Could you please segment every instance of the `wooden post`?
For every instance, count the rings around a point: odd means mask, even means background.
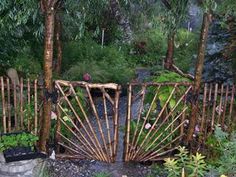
[[[191,143],[193,139],[193,135],[195,127],[197,120],[198,101],[198,97],[199,95],[201,82],[202,76],[203,67],[205,56],[205,51],[208,34],[209,28],[211,21],[211,13],[209,12],[205,12],[203,16],[203,20],[202,25],[200,40],[198,52],[197,62],[195,70],[195,75],[193,91],[192,106],[192,110],[191,114],[189,127],[187,137],[187,142],[191,144]]]

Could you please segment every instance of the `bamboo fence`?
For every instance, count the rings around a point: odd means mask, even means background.
[[[39,128],[39,122],[41,99],[40,95],[42,87],[38,85],[38,80],[29,80],[31,79],[24,80],[21,77],[20,80],[19,85],[10,81],[9,78],[0,77],[0,84],[1,90],[0,99],[1,103],[0,108],[1,121],[0,124],[0,133],[9,133],[19,131],[28,131],[33,133],[37,135]]]
[[[60,155],[63,157],[86,159],[93,159],[108,162],[114,162],[117,154],[119,126],[119,100],[121,87],[115,83],[100,84],[96,84],[84,82],[73,82],[58,80],[55,83],[55,88],[59,96],[56,107],[57,118],[55,136],[56,142],[66,150],[67,154]],[[127,108],[125,133],[124,142],[124,161],[154,161],[159,160],[173,152],[183,141],[188,129],[188,125],[190,116],[192,99],[195,99],[192,93],[192,83],[185,82],[181,83],[128,83]],[[7,133],[25,130],[33,133],[38,134],[42,117],[42,113],[41,109],[44,95],[43,91],[43,87],[39,85],[37,80],[33,80],[20,78],[19,84],[13,83],[7,78],[0,77],[0,133]],[[202,87],[200,94],[197,101],[198,107],[197,124],[195,128],[194,137],[199,146],[203,146],[208,136],[213,133],[216,125],[220,126],[224,131],[231,132],[235,124],[236,90],[235,85],[223,85],[215,83],[204,83]]]
[[[126,120],[126,130],[124,156],[124,161],[154,161],[162,159],[169,155],[172,151],[176,150],[179,145],[184,142],[184,137],[187,133],[191,108],[191,103],[194,97],[191,93],[192,91],[192,83],[131,83],[128,87],[127,115]],[[225,131],[230,132],[235,123],[235,114],[234,110],[236,105],[235,100],[235,85],[220,85],[216,83],[205,83],[197,101],[198,107],[197,124],[193,135],[198,146],[199,147],[203,146],[206,139],[214,130],[215,126],[220,126]],[[137,101],[139,106],[137,110],[133,108],[137,105]],[[160,103],[164,96],[165,97],[164,101],[161,105]],[[166,90],[168,87],[168,94],[166,94]],[[148,94],[150,98],[147,102]]]
[[[118,139],[118,106],[120,90],[120,86],[116,84],[111,83],[107,84],[94,84],[83,82],[72,82],[59,80],[54,83],[60,94],[60,99],[57,105],[59,109],[61,115],[58,119],[58,126],[57,133],[59,135],[57,140],[59,145],[63,146],[69,154],[73,154],[77,156],[77,158],[84,159],[94,159],[107,162],[114,162],[117,153]],[[101,102],[103,109],[103,113],[99,114],[97,105],[95,102],[95,98],[92,94],[94,88],[101,94]],[[71,136],[69,138],[62,134],[60,128],[63,126],[70,132]],[[109,102],[112,108],[112,115],[108,116],[107,102]],[[114,93],[112,94],[108,93],[111,91]]]

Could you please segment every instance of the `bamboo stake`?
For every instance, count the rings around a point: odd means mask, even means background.
[[[115,98],[114,114],[114,154],[113,161],[114,163],[117,153],[118,139],[119,133],[118,129],[119,121],[119,103],[120,91],[120,87],[118,86],[116,91]]]
[[[18,122],[17,115],[17,97],[16,93],[17,95],[16,90],[16,83],[14,80],[13,87],[14,93],[13,91],[14,95],[14,113],[15,127],[16,130],[19,130]]]
[[[30,95],[30,79],[27,79],[27,103],[29,108],[30,106],[31,101],[30,98],[31,100]],[[30,119],[31,118],[27,117],[27,128],[29,132],[31,127],[30,125],[31,121],[30,123]]]
[[[128,105],[127,112],[126,127],[125,143],[125,160],[126,162],[129,161],[129,150],[130,146],[129,148],[130,132],[130,128],[131,112],[131,107],[132,101],[131,103],[132,93],[132,87],[129,83],[128,90],[128,103],[127,107]]]
[[[231,126],[230,128],[231,122],[235,122],[232,120],[230,120],[234,117],[232,116],[234,101],[235,87],[234,85],[233,85],[231,93],[230,109],[229,114],[229,132],[231,130]]]
[[[221,109],[222,111],[222,103],[223,99],[222,101],[223,97],[224,86],[222,83],[221,87],[220,96],[220,102],[218,108],[218,114],[217,125],[221,122],[220,119],[222,114]]]
[[[159,90],[161,86],[158,86],[158,87],[151,103],[147,113],[144,119],[144,121],[142,125],[141,130],[139,132],[137,139],[133,148],[131,146],[132,153],[130,155],[130,159],[134,159],[133,158],[135,154],[135,149],[137,148],[139,139],[142,133],[148,118],[152,108],[157,98],[159,91]]]
[[[38,102],[37,93],[37,82],[38,84],[37,80],[38,79],[34,80],[34,120],[35,118],[34,123],[34,129],[35,135],[37,135],[38,121],[38,111],[37,113],[38,109],[38,107],[37,100]]]
[[[151,128],[150,129],[143,140],[138,149],[135,153],[133,157],[134,159],[135,157],[139,152],[142,148],[142,147],[148,138],[151,132],[155,127],[159,119],[167,106],[167,105],[169,102],[175,91],[178,84],[176,83],[167,100],[160,112]]]
[[[208,127],[211,127],[211,111],[210,113],[211,104],[212,90],[213,86],[211,82],[210,85],[208,97],[208,102],[207,109],[206,114],[207,112],[206,123],[206,127],[204,131],[204,139],[206,139],[208,131]]]
[[[101,124],[100,119],[95,106],[93,99],[91,95],[90,90],[88,86],[86,86],[86,90],[89,97],[90,104],[92,107],[93,112],[97,121],[98,126],[99,130],[100,133],[102,138],[103,144],[105,148],[106,152],[109,152],[108,151],[108,150],[105,139]],[[107,153],[105,154],[104,153],[103,151],[102,151],[107,161],[108,161]]]
[[[95,140],[95,142],[94,142],[92,137],[91,137],[89,132],[87,130],[80,118],[69,101],[67,97],[65,97],[68,103],[79,121],[82,127],[85,131],[86,133],[90,138],[90,139],[95,146],[98,150],[98,152],[101,156],[102,160],[105,161],[107,160],[104,153],[100,143],[99,142],[97,137],[87,116],[83,108],[81,103],[80,102],[78,97],[72,85],[71,84],[69,85],[72,92],[73,93],[76,100],[79,106],[79,107],[83,114],[93,136]]]
[[[2,102],[2,112],[3,116],[2,114],[3,118],[3,132],[6,133],[7,132],[6,128],[7,130],[6,125],[6,115],[5,104],[5,100],[4,85],[4,81],[2,76],[1,79],[1,88]]]
[[[216,107],[217,95],[218,89],[218,85],[216,82],[215,86],[214,99],[213,109],[212,114],[212,119],[211,117],[212,121],[211,124],[211,128],[210,132],[212,132],[213,128],[214,130],[215,118],[215,113]]]
[[[227,85],[226,88],[225,99],[224,100],[223,115],[221,122],[222,131],[223,130],[225,129],[225,123],[226,125],[225,119],[227,108],[228,99],[229,89],[229,85]]]
[[[74,153],[78,154],[78,150],[72,148],[64,144],[59,142],[59,144],[70,151],[74,152]],[[78,157],[80,160],[81,158],[81,157],[75,156]],[[83,158],[82,159],[86,158],[85,157]]]
[[[7,78],[7,88],[8,96],[7,94],[8,98],[7,104],[8,102],[7,106],[8,104],[8,132],[11,132],[11,111],[10,96],[10,89],[9,78]]]
[[[102,88],[102,92],[103,94],[102,98],[103,98],[104,115],[106,123],[107,134],[109,146],[109,152],[110,154],[109,159],[109,163],[112,159],[113,155],[112,143],[111,141],[110,128],[108,118],[107,112],[106,99],[105,94],[105,90],[106,89]]]
[[[24,115],[23,117],[24,113],[23,106],[24,102],[23,95],[23,89],[24,87],[23,78],[20,78],[20,125],[21,129],[24,129]]]
[[[208,85],[206,84],[204,84],[204,91],[203,104],[203,108],[201,122],[200,129],[200,133],[203,133],[204,125],[204,124],[206,121],[206,117],[205,116],[206,112],[206,108],[207,96],[207,89]]]

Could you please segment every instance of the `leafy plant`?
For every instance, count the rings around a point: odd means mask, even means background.
[[[38,137],[32,134],[23,132],[23,133],[7,135],[4,135],[0,137],[1,141],[0,142],[0,152],[4,151],[4,150],[16,147],[32,147],[33,149],[33,146],[36,142],[38,139]]]
[[[95,177],[111,177],[111,175],[109,173],[105,172],[100,172],[96,173],[92,176]]]
[[[221,174],[225,174],[229,176],[233,176],[235,174],[236,168],[236,132],[234,132],[230,135],[222,130],[220,127],[216,126],[214,134],[208,137],[207,141],[207,145],[208,149],[211,154],[209,161],[210,164]]]
[[[168,177],[176,177],[181,176],[182,171],[186,171],[184,172],[191,177],[200,176],[205,176],[206,170],[206,164],[204,160],[205,157],[201,155],[201,154],[197,152],[196,155],[189,155],[187,149],[184,148],[186,147],[180,147],[178,148],[179,152],[176,156],[176,158],[166,158],[165,161],[164,165],[166,170],[168,171]]]

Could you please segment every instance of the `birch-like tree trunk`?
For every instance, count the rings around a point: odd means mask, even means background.
[[[52,93],[52,71],[53,51],[53,47],[54,29],[55,11],[54,7],[56,2],[56,0],[42,0],[42,9],[44,13],[45,17],[45,23],[44,50],[44,76],[45,92],[43,93]],[[46,144],[49,137],[51,125],[51,112],[52,104],[51,99],[45,96],[49,94],[44,94],[43,112],[43,116],[42,123],[40,131],[39,146],[40,150],[46,152]]]
[[[174,53],[174,40],[175,34],[172,34],[168,36],[168,45],[167,50],[166,57],[164,61],[164,65],[165,69],[171,70],[174,63],[173,61]]]
[[[61,38],[62,26],[60,17],[59,13],[56,13],[55,18],[55,45],[57,54],[56,55],[56,61],[55,70],[58,75],[62,74],[61,73],[61,69],[62,57],[62,43]]]
[[[133,37],[133,36],[129,20],[127,16],[126,16],[122,13],[120,5],[118,0],[112,0],[108,1],[110,2],[110,7],[113,14],[122,31],[123,31],[123,42],[126,43],[130,43],[132,41]]]
[[[193,90],[192,109],[190,120],[189,129],[188,128],[187,142],[191,143],[193,139],[193,135],[195,128],[197,120],[198,106],[198,98],[201,84],[203,68],[204,65],[205,53],[207,39],[208,37],[209,27],[211,23],[211,16],[212,16],[210,12],[206,12],[203,16],[202,28],[201,30],[199,46],[197,59],[197,63],[195,69],[194,85]]]

